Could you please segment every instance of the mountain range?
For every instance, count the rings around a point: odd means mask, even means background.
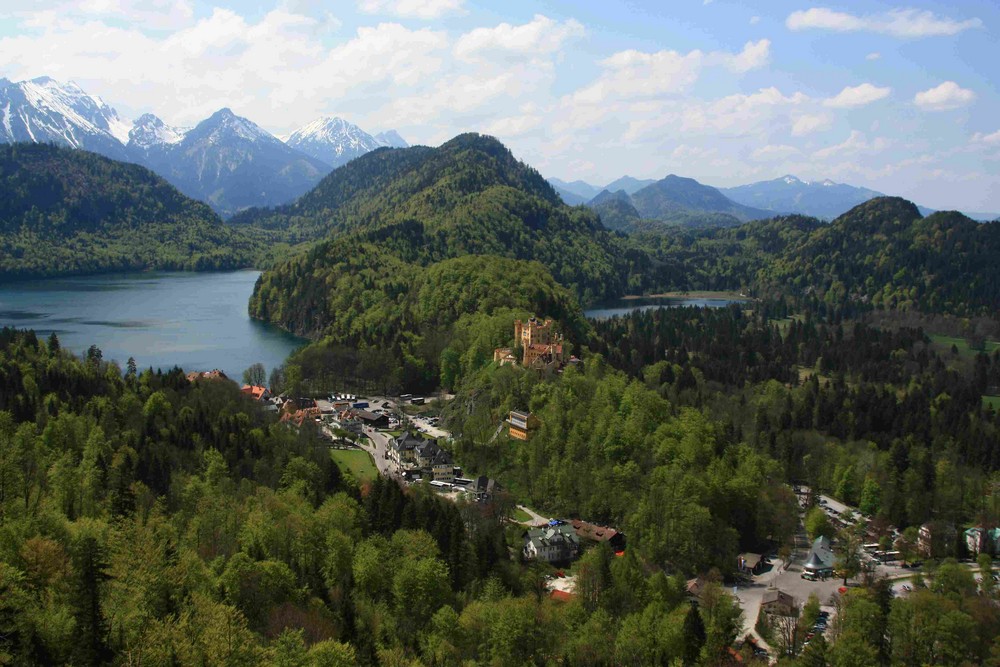
[[[724,227],[735,226],[750,220],[772,217],[774,213],[741,204],[729,199],[717,189],[700,183],[693,179],[671,175],[657,181],[648,182],[626,177],[619,179],[593,197],[586,205],[598,212],[605,226],[611,229],[622,231],[632,231],[665,225],[692,227]],[[623,186],[616,190],[610,189],[617,186]]]
[[[393,130],[374,136],[340,118],[320,118],[293,132],[285,143],[253,123],[224,108],[191,128],[171,127],[153,114],[145,114],[129,124],[113,108],[97,97],[88,94],[74,83],[62,83],[48,77],[16,82],[0,78],[0,143],[30,142],[51,143],[94,152],[113,159],[137,163],[156,171],[188,196],[208,202],[217,213],[227,216],[253,206],[271,206],[289,202],[311,189],[326,173],[365,153],[383,147],[404,147],[408,144]]]
[[[731,199],[739,203],[777,213],[796,213],[831,220],[857,205],[874,198],[886,196],[882,193],[866,188],[837,183],[827,179],[817,182],[804,181],[792,175],[786,175],[780,178],[729,188],[720,188],[721,192]]]
[[[806,215],[830,221],[866,201],[887,195],[871,189],[840,183],[827,179],[820,181],[805,181],[790,174],[779,178],[726,188],[711,188],[736,204],[755,209],[754,218],[793,214]],[[600,189],[582,180],[567,182],[554,178],[548,179],[567,205],[588,205],[602,208],[602,218],[610,214],[611,226],[623,229],[627,227],[628,212],[618,203],[609,206],[607,193],[600,197],[603,191],[614,194],[622,190],[629,198],[655,182],[624,176]],[[703,224],[719,225],[722,220],[717,220],[713,223],[705,222],[726,207],[719,204],[703,208],[688,200],[687,214],[694,215],[686,221],[697,223],[700,216]],[[970,218],[984,221],[997,219],[998,213],[965,211]],[[934,213],[935,209],[919,206],[919,211],[925,216]],[[645,211],[637,210],[638,217],[646,219]]]

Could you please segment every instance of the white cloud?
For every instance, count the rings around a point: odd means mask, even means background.
[[[571,101],[581,104],[601,104],[611,99],[628,99],[659,96],[683,92],[699,78],[701,70],[707,65],[718,65],[739,73],[763,66],[769,60],[770,42],[766,38],[755,42],[747,42],[740,53],[691,51],[685,54],[672,50],[663,50],[651,53],[635,50],[629,50],[618,52],[600,62],[603,72],[597,80],[572,94]]]
[[[792,156],[801,154],[799,149],[789,145],[767,145],[753,151],[751,158],[757,161],[776,161],[785,160]]]
[[[874,61],[880,59],[881,57],[881,53],[877,52],[871,52],[866,55],[866,60],[870,61]]]
[[[828,114],[803,114],[794,118],[792,129],[792,136],[804,136],[827,129],[831,126],[833,118]]]
[[[973,143],[984,144],[992,146],[1000,146],[1000,129],[994,132],[989,134],[975,133],[971,140]]]
[[[767,64],[770,58],[770,40],[762,39],[757,42],[747,42],[741,52],[735,55],[722,52],[716,52],[709,55],[720,60],[724,66],[734,72],[741,73],[760,68]]]
[[[847,139],[842,143],[818,150],[813,153],[813,158],[826,159],[833,156],[844,155],[851,155],[863,153],[879,153],[888,147],[888,142],[882,138],[877,138],[870,142],[866,138],[865,134],[857,130],[853,130]]]
[[[542,117],[534,114],[525,114],[517,116],[513,116],[499,119],[491,123],[486,127],[485,133],[496,136],[502,140],[508,138],[522,135],[540,126],[542,122]]]
[[[190,22],[194,15],[194,7],[190,0],[82,0],[78,2],[67,1],[47,2],[22,2],[16,15],[37,17],[47,13],[64,20],[71,17],[83,20],[106,19],[124,20],[138,23],[150,30],[166,30],[178,28]]]
[[[751,94],[734,94],[709,103],[692,103],[684,110],[681,128],[684,131],[701,131],[725,133],[733,133],[737,135],[751,134],[764,123],[768,122],[777,112],[806,103],[809,98],[800,92],[787,96],[775,87],[770,87]]]
[[[755,25],[759,23],[760,19],[760,17],[755,15],[756,16],[752,16],[749,20],[750,25]]]
[[[846,87],[834,97],[824,100],[823,104],[828,107],[835,108],[853,108],[863,106],[887,97],[890,93],[891,89],[887,87],[878,87],[868,83],[864,83],[854,87]]]
[[[938,86],[918,93],[914,96],[914,102],[918,107],[930,111],[937,111],[950,110],[969,105],[975,100],[976,96],[972,90],[962,88],[952,81],[946,81]]]
[[[567,41],[585,35],[585,29],[580,23],[572,19],[564,22],[559,22],[542,15],[535,15],[530,23],[515,26],[508,23],[502,23],[492,28],[477,28],[463,35],[457,42],[454,49],[457,56],[465,60],[504,57],[510,54],[533,57],[542,54],[546,55],[561,50]]]
[[[914,9],[894,9],[882,14],[860,16],[824,8],[813,8],[793,12],[786,20],[786,25],[790,30],[821,29],[843,32],[864,31],[880,33],[902,38],[914,38],[957,34],[967,29],[978,28],[983,25],[980,19],[957,20],[945,17],[939,17],[931,12]]]
[[[277,132],[295,128],[295,124],[338,109],[329,109],[330,100],[341,101],[362,90],[369,99],[392,88],[418,85],[440,70],[450,44],[446,34],[429,29],[412,30],[391,22],[365,28],[329,47],[323,20],[279,8],[251,21],[230,10],[216,8],[211,15],[190,21],[186,26],[163,35],[72,17],[52,17],[47,13],[30,17],[37,27],[0,40],[0,61],[12,78],[28,78],[45,74],[61,80],[73,80],[90,93],[100,95],[127,116],[150,111],[177,125],[191,125],[225,106]]]
[[[371,14],[386,14],[405,18],[436,19],[449,14],[464,13],[464,0],[363,0],[358,4],[360,11]]]

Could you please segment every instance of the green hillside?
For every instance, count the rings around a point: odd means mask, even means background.
[[[913,204],[900,198],[880,197],[861,204],[829,224],[797,215],[750,223],[729,229],[679,230],[632,236],[631,243],[651,256],[657,272],[654,282],[672,289],[721,289],[750,288],[758,295],[822,301],[832,305],[846,303],[867,306],[962,315],[995,313],[1000,306],[1000,225],[978,223],[957,212],[938,212],[924,218]]]
[[[164,180],[141,166],[114,161],[96,154],[41,144],[0,145],[0,276],[15,277],[148,269],[213,269],[245,267],[255,263],[263,244],[245,231],[229,228],[204,204],[185,197]]]
[[[585,302],[625,292],[628,269],[622,242],[602,227],[596,214],[584,209],[567,207],[539,173],[515,159],[508,149],[493,138],[465,133],[435,149],[423,147],[374,151],[334,171],[295,205],[266,211],[256,209],[231,221],[279,231],[291,242],[327,238],[307,259],[311,281],[322,282],[340,252],[338,244],[372,243],[407,263],[425,266],[444,259],[468,255],[493,255],[541,262],[561,284],[577,292]]]
[[[899,198],[883,197],[865,202],[838,218],[828,226],[820,227],[800,243],[787,248],[777,260],[759,273],[759,284],[762,289],[815,295],[829,302],[858,301],[882,307],[963,314],[996,312],[1000,307],[1000,225],[978,223],[957,212],[937,212],[923,219],[912,203]]]

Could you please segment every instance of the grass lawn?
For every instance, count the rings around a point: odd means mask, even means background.
[[[983,400],[984,404],[991,406],[995,410],[1000,411],[1000,396],[983,396]]]
[[[333,459],[344,473],[350,473],[358,482],[373,480],[379,474],[368,453],[360,450],[332,450],[331,455]]]
[[[403,434],[403,430],[385,430],[381,432],[393,438],[397,438]]]
[[[967,340],[959,337],[953,337],[931,334],[930,337],[933,342],[944,347],[946,350],[950,350],[953,344],[956,348],[961,356],[974,356],[978,352],[969,348]],[[985,346],[985,351],[988,355],[1000,347],[1000,342],[994,341],[986,341]]]
[[[518,507],[514,508],[513,516],[514,520],[520,522],[527,522],[531,521],[532,517],[526,512]]]

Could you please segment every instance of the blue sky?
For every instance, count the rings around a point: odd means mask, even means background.
[[[261,0],[254,2],[175,0],[27,0],[0,13],[0,75],[16,80],[42,75],[73,81],[114,106],[127,119],[149,111],[177,126],[193,125],[225,105],[281,136],[321,115],[339,115],[372,132],[396,127],[409,142],[436,145],[465,130],[494,134],[545,175],[604,184],[624,174],[655,179],[673,172],[721,187],[793,174],[810,181],[828,178],[904,196],[929,207],[1000,212],[1000,59],[996,54],[1000,8],[996,2],[728,2],[724,0],[492,2],[464,0]]]

